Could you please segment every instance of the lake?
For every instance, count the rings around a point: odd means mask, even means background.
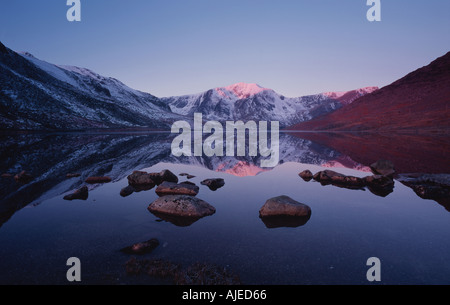
[[[413,187],[396,175],[394,189],[380,193],[365,187],[354,189],[322,184],[313,180],[308,182],[299,177],[300,171],[309,170],[313,173],[330,169],[345,175],[363,178],[372,175],[369,166],[380,159],[387,159],[393,162],[399,175],[425,173],[447,181],[450,174],[450,137],[441,135],[429,136],[416,134],[398,135],[281,133],[280,138],[280,164],[274,169],[260,169],[258,157],[175,157],[170,154],[171,135],[164,133],[115,132],[111,134],[99,133],[22,133],[0,135],[0,174],[4,174],[0,181],[0,284],[66,284],[67,258],[78,257],[82,264],[82,284],[172,284],[171,278],[127,274],[125,264],[132,256],[119,251],[124,247],[154,238],[158,239],[159,245],[153,252],[137,258],[150,260],[159,259],[177,264],[183,269],[198,262],[218,266],[238,276],[241,283],[252,285],[367,284],[367,260],[374,256],[381,260],[381,284],[450,284],[450,206],[448,185],[428,181],[428,190],[421,186]],[[127,197],[120,196],[120,191],[128,185],[127,176],[135,171],[158,172],[167,169],[176,174],[187,173],[195,177],[189,180],[200,187],[198,197],[215,207],[216,213],[185,226],[159,218],[148,211],[148,206],[158,198],[154,189],[134,193]],[[285,195],[310,207],[312,212],[306,223],[295,225],[287,223],[269,227],[259,216],[259,211],[269,198]],[[89,185],[89,199],[68,201],[62,198],[85,184],[84,180],[91,176],[107,176],[112,178],[112,183]],[[214,191],[199,183],[207,178],[223,178],[226,186]],[[29,183],[17,183],[12,176],[24,170],[34,176]],[[67,173],[79,173],[81,177],[67,178]],[[180,182],[188,179],[183,176],[179,176]]]

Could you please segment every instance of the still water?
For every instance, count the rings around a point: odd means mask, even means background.
[[[280,140],[280,165],[272,170],[260,169],[258,158],[176,158],[170,155],[170,140],[168,134],[28,134],[0,136],[0,172],[13,174],[25,170],[34,176],[29,184],[19,184],[10,177],[0,177],[0,284],[66,284],[67,261],[68,257],[79,257],[82,265],[82,284],[170,284],[170,281],[148,276],[128,276],[125,271],[125,264],[131,257],[118,250],[135,243],[157,238],[160,244],[153,252],[142,257],[164,259],[186,267],[200,261],[224,267],[238,275],[243,284],[369,284],[366,278],[368,257],[377,257],[381,260],[382,284],[450,284],[450,210],[444,204],[448,198],[439,201],[422,199],[409,187],[396,180],[393,192],[383,197],[364,189],[354,190],[304,181],[297,174],[307,169],[315,173],[328,168],[346,175],[361,177],[372,175],[364,158],[391,159],[394,163],[405,164],[398,153],[391,154],[378,143],[369,154],[360,155],[361,141],[349,140],[345,151],[304,139],[301,135],[282,134]],[[201,187],[197,197],[216,207],[216,214],[201,219],[186,228],[159,219],[146,209],[157,197],[154,189],[133,194],[125,198],[119,195],[121,189],[128,185],[127,176],[135,170],[158,172],[167,168],[175,174],[188,173],[196,177],[189,180]],[[259,211],[267,200],[280,195],[286,195],[311,207],[312,214],[308,223],[298,227],[267,228],[259,217]],[[421,141],[407,141],[412,147],[407,149],[413,163],[421,162],[421,173],[430,168],[429,173],[450,174],[449,162],[446,158],[448,138],[436,139],[433,159],[410,154]],[[90,186],[89,198],[85,201],[64,201],[63,196],[82,186],[87,176],[111,176],[113,183]],[[213,192],[199,183],[208,178],[223,178],[226,186]],[[67,179],[67,173],[80,173],[82,177]],[[357,147],[351,156],[351,145]],[[410,172],[402,166],[403,173]],[[180,182],[187,179],[179,176]]]

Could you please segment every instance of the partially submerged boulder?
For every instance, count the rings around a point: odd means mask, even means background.
[[[265,205],[260,209],[260,217],[286,216],[303,217],[311,215],[311,208],[308,206],[299,202],[298,202],[287,196],[279,196],[270,199],[266,201]]]
[[[311,208],[308,206],[299,202],[298,202],[287,196],[281,196],[269,199],[261,209],[259,213],[262,220],[267,228],[292,227],[297,227],[305,225],[309,220],[311,216]]]
[[[367,186],[379,187],[384,188],[393,188],[395,183],[393,179],[387,176],[375,175],[371,176],[370,176],[363,178],[363,180]]]
[[[129,185],[134,186],[147,186],[151,188],[155,187],[155,183],[152,177],[149,173],[141,171],[134,171],[132,174],[127,177]]]
[[[326,171],[321,171],[317,173],[313,176],[314,180],[325,183],[338,182],[344,182],[346,176],[342,174],[338,173],[334,171],[328,170],[324,170]]]
[[[308,182],[312,180],[314,175],[313,174],[310,170],[306,170],[302,172],[299,175],[302,179]]]
[[[393,176],[394,175],[396,171],[395,170],[394,165],[391,161],[387,160],[380,160],[370,165],[370,167],[372,171],[375,175],[389,176]]]
[[[148,210],[159,217],[164,216],[169,216],[187,218],[197,220],[204,217],[212,215],[216,212],[215,208],[206,202],[202,200],[192,196],[182,195],[168,195],[157,199],[149,205]]]
[[[328,170],[324,170],[326,171],[321,171],[317,173],[313,176],[314,180],[315,180],[325,185],[330,184],[337,186],[342,187],[353,189],[358,189],[364,187],[365,183],[364,183],[363,179],[356,177],[343,175],[334,171]]]
[[[135,187],[134,187],[130,185],[124,188],[120,191],[120,195],[123,197],[127,197],[134,193],[135,191],[136,193],[136,191]]]
[[[164,182],[171,182],[178,183],[178,177],[169,170],[166,169],[158,173],[134,172],[145,177],[145,179],[149,179],[153,181],[153,185],[159,185]],[[138,184],[139,183],[134,183],[134,185]],[[145,184],[146,183],[142,183],[141,185]]]
[[[214,178],[216,179],[207,179],[201,182],[201,184],[207,186],[210,190],[215,191],[221,188],[225,185],[225,183],[224,179],[218,178]]]
[[[177,176],[169,170],[165,169],[167,170],[164,170],[159,174],[161,178],[161,182],[171,182],[178,183],[178,181],[179,181]]]
[[[147,241],[138,243],[135,244],[124,248],[120,250],[122,252],[126,254],[137,255],[143,255],[151,253],[152,251],[158,247],[160,243],[157,239],[152,239]]]
[[[194,184],[188,183],[183,183],[179,184],[172,182],[163,182],[162,184],[157,187],[156,192],[161,198],[161,196],[172,195],[182,195],[195,196],[197,195],[199,191],[199,187]]]
[[[65,196],[63,199],[66,200],[70,201],[75,200],[87,200],[89,195],[89,191],[87,186],[84,186],[82,187],[71,194]]]

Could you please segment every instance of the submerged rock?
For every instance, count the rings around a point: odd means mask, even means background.
[[[386,197],[394,191],[395,182],[394,181],[391,177],[378,175],[372,175],[374,176],[370,176],[363,178],[363,180],[369,190],[369,191],[378,196],[382,197]]]
[[[395,183],[393,179],[389,177],[385,176],[377,175],[372,175],[374,176],[370,176],[363,178],[363,180],[367,186],[381,187],[384,188],[393,188]]]
[[[225,183],[224,179],[218,178],[214,179],[207,179],[201,182],[201,184],[207,186],[210,190],[215,191],[221,188],[225,185]]]
[[[314,176],[312,172],[310,170],[306,170],[302,172],[299,175],[302,179],[308,182],[312,180]]]
[[[89,184],[96,184],[109,183],[113,180],[109,177],[90,177],[86,179],[85,182]]]
[[[172,280],[173,284],[178,285],[219,285],[223,286],[238,285],[242,284],[239,276],[231,271],[226,267],[222,267],[208,263],[196,263],[186,268],[182,268],[180,264],[161,259],[141,259],[139,260],[133,257],[125,263],[126,273],[129,275],[139,276],[140,275],[149,275],[149,276]]]
[[[365,182],[360,178],[351,176],[347,176],[330,170],[326,170],[317,173],[313,176],[314,180],[315,180],[325,185],[331,184],[340,187],[352,189],[359,189],[365,186]]]
[[[22,172],[14,176],[15,181],[19,183],[26,184],[32,181],[33,180],[33,176],[25,171],[22,171]]]
[[[346,176],[342,174],[338,173],[334,171],[328,170],[324,170],[326,171],[321,171],[317,173],[313,176],[314,180],[325,183],[338,182],[344,182]]]
[[[164,170],[159,173],[150,173],[148,174],[151,179],[153,180],[156,185],[159,185],[164,182],[169,182],[178,183],[178,177],[169,170],[165,169],[167,170]]]
[[[156,277],[163,278],[174,278],[181,268],[181,266],[173,263],[169,261],[160,259],[144,260],[138,260],[134,257],[125,263],[126,271],[127,275],[140,275],[145,274]]]
[[[62,199],[70,201],[75,200],[87,200],[89,195],[89,191],[87,186],[84,186],[82,187],[74,192],[74,193],[67,195]]]
[[[161,182],[171,182],[178,183],[178,181],[179,181],[177,176],[169,170],[164,170],[159,174],[161,178]]]
[[[164,182],[156,188],[156,192],[161,198],[161,196],[170,195],[182,195],[195,196],[197,195],[199,191],[199,187],[190,183],[185,183],[179,184],[172,182]]]
[[[151,239],[151,240],[144,242],[137,243],[131,246],[126,247],[120,250],[122,252],[126,254],[141,255],[149,254],[150,253],[159,246],[160,242],[156,239]]]
[[[202,200],[195,197],[184,195],[170,195],[159,198],[149,205],[148,210],[159,217],[161,217],[161,215],[187,218],[191,218],[195,219],[195,221],[201,218],[212,215],[216,212],[215,208],[206,202]]]
[[[132,186],[130,185],[124,188],[120,191],[120,195],[123,197],[127,197],[134,193],[135,191],[136,193],[136,189]]]
[[[134,171],[132,174],[127,177],[129,185],[134,186],[146,186],[150,188],[150,189],[154,187],[155,186],[155,182],[152,176],[148,173],[141,171]]]
[[[394,175],[396,171],[395,170],[394,165],[391,161],[387,160],[380,160],[375,163],[373,163],[370,167],[373,173],[377,175],[388,176],[392,176]]]

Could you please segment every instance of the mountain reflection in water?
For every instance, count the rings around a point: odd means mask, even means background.
[[[185,157],[177,158],[171,155],[170,145],[172,138],[170,134],[162,133],[141,134],[137,133],[95,134],[68,134],[12,134],[0,136],[0,174],[4,174],[0,186],[0,226],[4,223],[18,210],[30,204],[37,204],[46,199],[61,195],[80,186],[88,176],[109,176],[115,181],[122,179],[134,171],[153,166],[159,163],[186,164],[203,167],[212,171],[221,172],[241,177],[257,175],[270,170],[259,168],[260,157]],[[449,137],[430,137],[410,135],[361,135],[341,133],[337,134],[317,133],[281,133],[280,138],[280,164],[291,162],[334,168],[351,168],[363,172],[370,172],[369,165],[380,159],[388,159],[394,162],[398,173],[417,173],[446,174],[450,173],[450,144]],[[10,177],[24,170],[33,176],[33,180],[27,184],[19,184]],[[75,179],[66,179],[67,173],[80,173],[82,177]]]
[[[5,134],[0,136],[0,240],[1,271],[0,283],[65,283],[65,260],[73,255],[83,260],[84,283],[105,283],[104,278],[115,278],[114,283],[148,283],[149,279],[130,279],[125,273],[124,264],[129,258],[118,250],[135,243],[157,238],[161,245],[149,255],[187,266],[200,260],[229,267],[240,274],[243,284],[365,283],[367,257],[378,256],[389,269],[385,269],[385,283],[447,283],[450,271],[446,264],[450,247],[448,240],[450,208],[449,197],[449,143],[446,137],[338,134],[280,133],[280,165],[272,169],[261,169],[258,157],[189,157],[175,158],[170,151],[172,136],[166,133],[117,133],[111,134],[96,133],[22,134]],[[198,198],[212,205],[216,210],[215,214],[199,219],[170,217],[149,213],[149,204],[158,198],[154,188],[132,189],[129,193],[121,192],[128,184],[127,176],[136,170],[158,173],[167,168],[177,175],[180,182],[188,181],[199,186]],[[392,160],[397,171],[393,187],[377,188],[372,185],[348,185],[337,182],[302,181],[298,174],[309,169],[314,174],[322,171],[333,171],[356,180],[372,176],[369,166],[380,159]],[[310,207],[312,214],[307,217],[285,217],[261,218],[258,212],[267,199],[283,195]],[[84,201],[66,201],[62,198],[85,185],[84,181],[91,176],[112,178],[112,183],[89,185],[89,198]],[[225,185],[214,192],[199,182],[212,178],[224,179]],[[23,171],[32,175],[32,181],[16,182],[13,176]]]

